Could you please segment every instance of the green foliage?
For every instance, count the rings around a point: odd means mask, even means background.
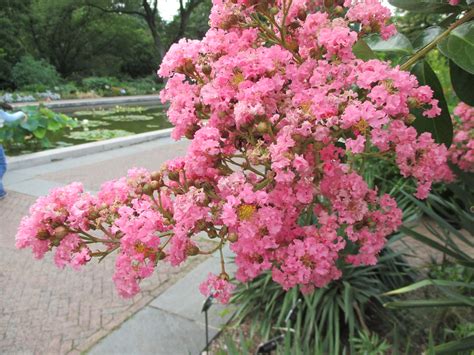
[[[82,81],[82,87],[86,89],[87,90],[108,90],[112,88],[110,87],[117,86],[119,82],[119,80],[118,79],[111,77],[87,77],[89,78],[84,78]]]
[[[471,106],[474,106],[474,92],[473,87],[474,79],[474,75],[465,71],[457,65],[451,59],[449,62],[450,75],[452,82],[452,86],[456,94],[460,100],[466,103]]]
[[[474,74],[474,20],[463,24],[453,30],[449,35],[449,36],[439,43],[438,47],[444,55],[456,63],[460,67],[471,74]]]
[[[462,6],[452,6],[448,4],[448,1],[430,0],[389,0],[389,3],[394,6],[402,9],[415,12],[428,13],[450,13],[454,11],[458,11],[462,9]],[[467,2],[461,0],[461,4],[465,6]]]
[[[413,67],[412,72],[418,79],[420,85],[427,85],[431,87],[434,93],[434,98],[438,100],[438,104],[441,110],[441,114],[436,119],[424,117],[422,110],[417,109],[413,110],[416,117],[413,125],[417,130],[419,132],[430,132],[437,143],[443,143],[449,147],[452,141],[453,135],[453,127],[447,104],[440,81],[431,67],[426,61],[420,61]]]
[[[421,308],[447,312],[454,307],[474,310],[474,258],[468,250],[474,248],[473,232],[467,233],[454,227],[452,219],[446,219],[445,214],[452,214],[456,216],[459,227],[465,227],[470,230],[474,222],[474,216],[466,209],[471,206],[472,196],[468,189],[464,191],[465,196],[460,197],[455,193],[463,193],[454,189],[452,197],[448,200],[432,194],[425,203],[412,199],[430,219],[430,223],[426,225],[430,234],[425,235],[411,228],[403,227],[402,232],[436,250],[443,253],[443,260],[450,260],[449,264],[445,262],[440,265],[432,266],[427,278],[398,289],[386,293],[387,296],[401,296],[414,293],[419,295],[421,290],[429,288],[430,292],[425,292],[423,297],[388,301],[386,307],[397,309],[406,309]],[[474,336],[471,332],[458,330],[456,335],[457,325],[454,331],[445,328],[445,333],[451,333],[451,340],[435,346],[435,339],[431,337],[429,352],[439,354],[465,353],[469,354],[469,350],[474,350]]]
[[[374,52],[378,52],[387,53],[398,55],[408,55],[413,53],[413,47],[410,41],[407,37],[400,33],[399,33],[386,40],[381,39],[380,36],[376,35],[369,36],[366,40],[369,46]]]
[[[365,331],[360,331],[357,337],[351,339],[351,342],[353,345],[357,354],[364,355],[383,355],[387,353],[391,348],[390,344],[383,340],[375,333],[371,334]]]
[[[46,148],[51,145],[47,137],[47,132],[56,132],[65,129],[77,126],[77,121],[63,114],[56,113],[43,106],[28,106],[21,109],[27,114],[26,119],[19,120],[7,123],[0,129],[0,144],[4,144],[7,148],[17,145],[39,145]]]
[[[240,323],[250,315],[259,325],[259,331],[263,339],[269,339],[288,327],[294,328],[294,332],[288,332],[285,347],[292,348],[297,345],[301,349],[320,349],[325,353],[337,354],[352,346],[350,340],[361,330],[367,327],[367,324],[375,324],[380,328],[384,324],[389,328],[398,321],[384,310],[382,305],[384,301],[380,294],[391,289],[393,285],[403,285],[412,280],[410,268],[399,255],[389,249],[385,249],[377,265],[365,267],[343,266],[343,275],[340,280],[334,281],[324,288],[316,289],[312,294],[302,295],[296,288],[286,292],[277,284],[272,281],[270,274],[265,274],[246,284],[240,285],[234,295],[233,301],[237,303],[239,307],[235,316]],[[288,313],[293,309],[292,316]]]
[[[43,60],[37,60],[30,56],[25,56],[12,68],[12,79],[15,85],[20,88],[24,88],[28,85],[41,85],[48,89],[60,83],[61,80],[59,75],[54,67]]]

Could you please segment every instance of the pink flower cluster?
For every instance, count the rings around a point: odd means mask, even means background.
[[[454,110],[455,117],[454,120],[454,133],[453,142],[449,150],[449,155],[450,161],[461,169],[467,172],[474,172],[474,108],[462,102]]]
[[[192,139],[186,156],[167,162],[158,173],[133,168],[125,178],[105,183],[96,197],[90,196],[77,184],[53,191],[50,196],[39,200],[22,222],[17,237],[18,248],[31,247],[38,257],[56,247],[57,264],[76,266],[117,251],[115,283],[121,295],[131,297],[139,291],[139,281],[151,275],[160,260],[177,266],[189,257],[217,252],[227,244],[235,254],[236,279],[245,282],[268,270],[286,290],[299,285],[305,293],[341,277],[340,264],[368,265],[375,264],[388,236],[401,224],[402,214],[393,198],[368,185],[363,174],[365,167],[382,159],[392,162],[406,178],[413,178],[418,184],[417,198],[426,198],[432,182],[453,178],[446,164],[448,150],[434,142],[429,134],[418,135],[412,126],[411,108],[422,109],[427,117],[434,117],[440,112],[430,87],[419,86],[415,77],[381,60],[362,61],[354,57],[352,47],[368,33],[380,33],[385,39],[395,32],[389,22],[390,12],[377,1],[292,1],[214,0],[211,15],[211,28],[202,41],[182,40],[170,48],[158,73],[169,80],[161,94],[162,103],[169,103],[168,117],[175,127],[172,137]],[[222,269],[201,285],[200,291],[227,303],[232,287],[222,261]],[[216,244],[211,246],[199,244],[199,237],[204,233]]]

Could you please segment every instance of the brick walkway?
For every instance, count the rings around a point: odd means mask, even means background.
[[[87,189],[97,190],[101,182],[124,174],[131,166],[144,166],[151,169],[159,167],[162,161],[183,153],[186,143],[172,143],[166,139],[125,149],[50,164],[36,168],[13,171],[7,174],[5,181],[9,196],[0,203],[0,354],[34,353],[51,354],[84,351],[151,301],[204,259],[197,259],[180,269],[173,269],[164,264],[159,267],[155,275],[142,283],[143,292],[131,300],[120,299],[115,292],[112,280],[114,259],[106,259],[101,264],[90,265],[79,272],[68,269],[60,270],[53,265],[51,255],[40,261],[36,261],[29,250],[16,250],[14,246],[14,236],[19,222],[37,196],[45,193],[47,188],[77,180],[83,180]],[[30,192],[22,193],[22,189]]]

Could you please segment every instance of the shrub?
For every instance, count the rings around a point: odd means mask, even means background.
[[[118,83],[118,79],[117,79],[113,77],[89,77],[82,80],[82,86],[87,90],[109,90],[113,87],[111,86],[116,86]]]
[[[48,132],[54,132],[69,128],[73,128],[77,125],[77,121],[69,116],[55,112],[43,106],[29,106],[21,109],[26,113],[26,118],[5,124],[0,131],[0,143],[6,146],[7,150],[14,150],[17,146],[32,145],[38,145],[42,147],[50,147],[51,144],[47,136]]]
[[[12,79],[17,88],[22,88],[29,85],[41,85],[50,88],[60,83],[61,79],[54,66],[51,65],[42,59],[38,60],[30,56],[25,56],[12,68]]]

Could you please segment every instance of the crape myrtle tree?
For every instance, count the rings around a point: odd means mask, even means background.
[[[444,40],[450,41],[474,15],[467,3],[447,2],[442,7],[456,12],[452,24],[398,66],[376,58],[367,44],[368,36],[380,35],[380,41],[370,37],[373,49],[398,41],[395,26],[390,23],[391,13],[376,0],[266,0],[214,0],[210,16],[210,29],[202,40],[181,40],[170,48],[159,69],[159,75],[168,79],[160,100],[169,104],[168,118],[174,124],[173,139],[188,138],[191,143],[185,156],[168,161],[156,172],[133,168],[126,177],[104,183],[97,196],[84,191],[81,183],[75,183],[55,190],[35,203],[21,223],[16,239],[18,248],[31,248],[38,259],[53,250],[56,265],[79,268],[93,259],[116,255],[116,266],[113,278],[118,291],[125,298],[139,293],[139,281],[151,276],[159,263],[166,262],[176,266],[193,256],[220,253],[221,265],[200,287],[202,293],[227,303],[233,287],[226,272],[222,248],[228,244],[235,255],[237,281],[247,281],[270,269],[274,280],[287,290],[299,286],[303,292],[309,292],[339,278],[343,264],[373,265],[388,236],[401,225],[402,213],[393,197],[382,193],[364,180],[364,171],[370,165],[382,160],[395,166],[403,177],[416,183],[415,197],[425,199],[434,181],[452,181],[455,177],[448,165],[452,125],[441,96],[409,71],[434,46]],[[198,236],[204,234],[216,242],[214,246],[200,244]],[[471,108],[463,107],[458,113],[472,120]],[[472,146],[461,153],[472,154]]]

